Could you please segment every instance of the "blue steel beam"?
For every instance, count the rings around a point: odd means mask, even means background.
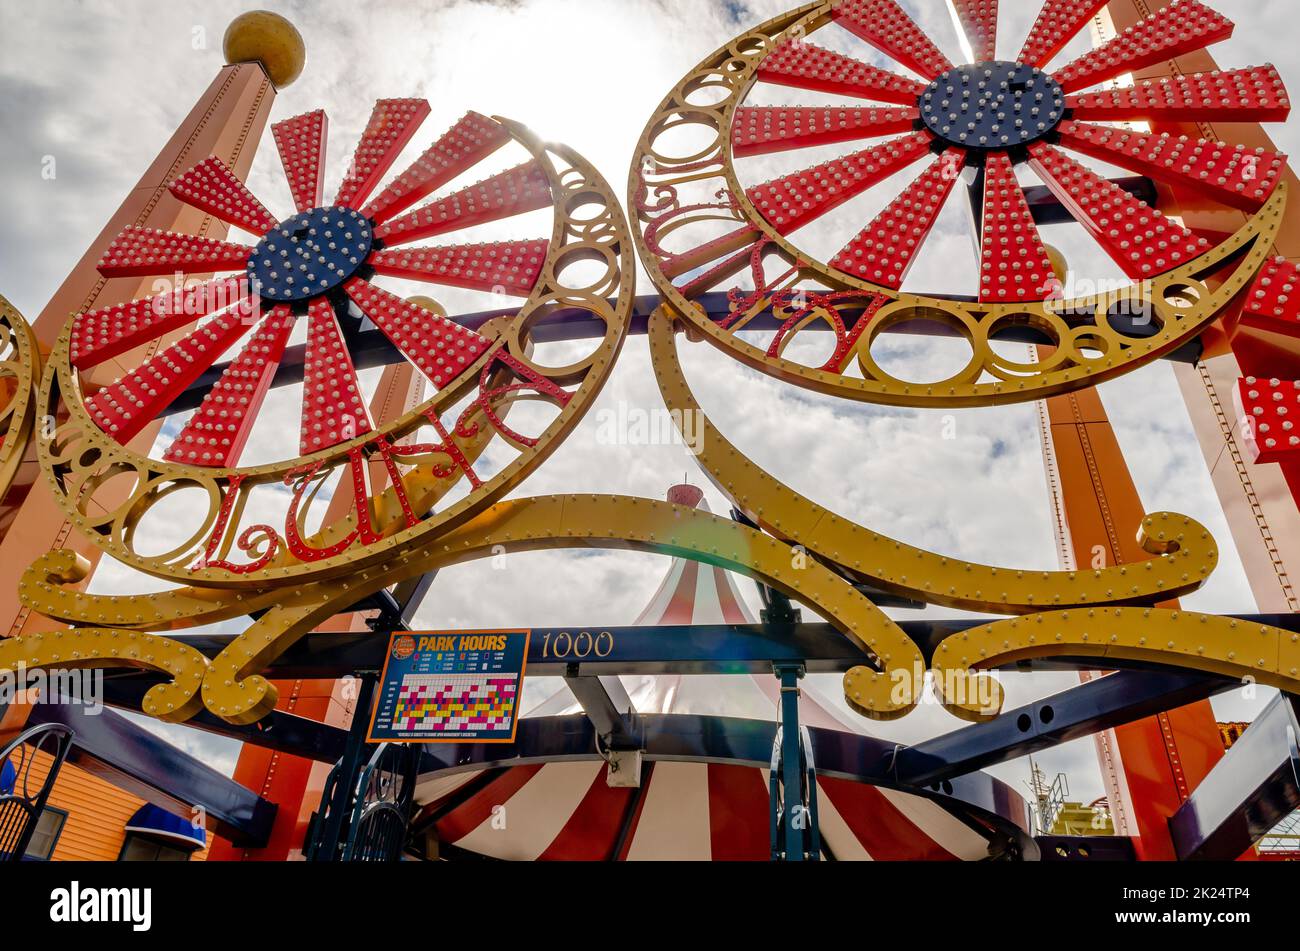
[[[204,710],[195,715],[184,726],[277,751],[331,764],[343,756],[348,731],[324,723],[278,710],[273,710],[261,720],[251,725],[234,725]],[[104,679],[103,702],[114,707],[141,713],[141,701],[145,693],[162,679],[146,674],[116,674],[111,673]]]
[[[544,315],[533,326],[530,337],[538,343],[604,338],[606,324],[584,309],[561,308]],[[352,330],[350,324],[343,328],[354,364],[358,370],[402,362],[406,360],[380,330]],[[175,414],[196,408],[229,365],[220,363],[207,370],[169,406],[164,414]],[[286,349],[270,386],[278,387],[302,382],[306,347],[301,344]],[[892,326],[885,332],[934,336],[958,336],[958,331],[938,321],[916,320]],[[636,298],[628,334],[643,335],[647,332],[649,316],[662,303],[658,295],[641,295]],[[1011,343],[1039,343],[1050,342],[1034,327],[1008,324],[993,335],[994,340]],[[694,300],[716,321],[729,314],[729,299],[725,292],[702,294]],[[454,317],[457,324],[476,330],[492,318],[515,314],[514,310],[494,310]],[[775,331],[783,324],[768,310],[746,323],[746,330]],[[1163,358],[1184,362],[1192,362],[1186,351],[1180,350]],[[926,295],[973,303],[977,298],[961,295]],[[828,329],[819,322],[809,326],[812,331]]]
[[[194,806],[200,806],[216,821],[216,831],[237,844],[252,847],[266,844],[277,807],[160,737],[107,708],[90,716],[83,705],[68,702],[54,703],[42,702],[32,706],[28,724],[59,723],[73,729],[73,745],[67,761],[146,801],[186,818]]]
[[[1177,857],[1181,860],[1235,860],[1300,805],[1300,697],[1281,694],[1250,725],[1168,822]]]
[[[971,725],[910,747],[900,747],[890,755],[889,772],[899,781],[911,785],[927,785],[1023,756],[1072,740],[1181,706],[1240,685],[1238,681],[1190,672],[1119,671],[1010,711],[984,723]]]
[[[928,786],[1073,739],[1177,707],[1231,687],[1235,683],[1204,674],[1166,669],[1121,671],[1004,714],[987,723],[971,725],[911,748],[888,748],[888,758],[872,768],[908,786]],[[811,672],[840,672],[868,659],[828,624],[799,624],[779,627],[711,625],[677,627],[591,628],[590,632],[610,634],[599,646],[605,658],[592,661],[596,646],[580,636],[582,629],[535,629],[530,640],[529,673],[596,679],[622,673],[754,673],[766,676],[775,662],[805,663]],[[386,639],[370,634],[311,634],[299,641],[265,672],[273,678],[334,678],[381,666]],[[202,714],[189,725],[267,747],[331,763],[341,755],[343,730],[275,712],[267,721],[247,727],[235,727]],[[105,680],[105,698],[110,703],[138,709],[139,697],[157,678],[128,673]],[[973,619],[964,621],[904,622],[903,626],[918,643],[931,644],[961,627],[985,622]],[[213,656],[229,642],[228,635],[188,638],[197,649]],[[1052,668],[1095,668],[1096,658],[1053,660]],[[1263,616],[1260,621],[1296,625],[1297,616]],[[589,658],[574,662],[575,649]]]
[[[870,659],[828,623],[786,626],[742,625],[686,625],[680,626],[532,628],[527,665],[529,674],[548,676],[601,676],[615,674],[717,673],[750,673],[770,675],[773,662],[806,663],[809,672],[841,672]],[[299,640],[271,664],[267,675],[279,678],[336,678],[361,670],[382,668],[387,640],[369,633],[312,633]],[[206,655],[215,656],[233,639],[233,635],[188,636],[186,642]],[[916,631],[918,637],[931,638],[930,623],[903,625]],[[958,622],[958,630],[981,622]]]
[[[925,786],[938,790],[944,781],[1112,727],[1140,719],[1230,689],[1236,682],[1199,674],[1180,672],[1120,671],[1006,713],[986,723],[971,725],[912,747],[887,746],[880,762],[870,765],[870,775],[889,778],[903,787]],[[239,727],[200,713],[188,726],[299,756],[332,763],[341,755],[346,731],[276,711],[259,724]],[[123,678],[105,680],[105,701],[116,704],[142,694],[153,681],[130,685],[129,690],[117,685]],[[275,676],[335,676],[348,672],[332,665],[324,667],[291,667],[288,673],[275,672]],[[618,731],[611,706],[610,722],[598,731],[612,733],[618,747],[632,728],[618,710],[624,728]],[[311,635],[357,641],[358,637],[347,635]],[[123,705],[138,709],[138,699]],[[580,679],[601,683],[594,676]]]
[[[832,626],[823,622],[794,624],[702,625],[622,627],[590,626],[532,629],[527,667],[531,674],[549,676],[582,675],[743,673],[769,675],[774,663],[803,663],[809,673],[838,673],[871,660]],[[380,670],[388,640],[369,634],[312,633],[299,641],[268,667],[267,675],[279,678],[337,678],[362,670]],[[989,617],[943,620],[901,621],[900,625],[929,661],[937,644],[950,635],[997,620]],[[1006,669],[1020,671],[1038,670],[1097,669],[1097,657],[1062,658],[1011,663]],[[1300,614],[1241,615],[1236,618],[1300,632]],[[185,641],[209,657],[214,656],[229,644],[234,635],[188,636]],[[1169,668],[1134,664],[1136,668],[1165,670]]]

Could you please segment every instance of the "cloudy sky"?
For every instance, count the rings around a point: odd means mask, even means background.
[[[325,106],[330,118],[329,189],[336,182],[376,98],[422,96],[433,108],[408,157],[469,109],[521,120],[547,139],[568,143],[596,164],[621,196],[632,153],[645,121],[668,90],[703,57],[740,31],[793,5],[793,0],[435,0],[408,2],[128,0],[26,4],[0,1],[0,174],[6,199],[0,231],[0,291],[33,319],[221,65],[221,36],[229,20],[247,8],[264,7],[287,15],[304,35],[309,55],[302,79],[278,94],[274,120]],[[850,404],[796,389],[740,367],[709,347],[683,345],[687,375],[710,418],[745,452],[799,491],[849,518],[908,542],[967,559],[1030,568],[1057,567],[1034,406],[936,412]],[[618,552],[560,553],[512,556],[503,567],[483,562],[442,573],[420,613],[421,624],[441,628],[630,623],[654,591],[667,563],[654,556]],[[1219,612],[1255,609],[1169,367],[1158,363],[1101,389],[1147,509],[1185,512],[1210,526],[1223,552],[1223,564],[1207,588],[1184,601],[1188,607]],[[705,481],[681,446],[612,446],[598,437],[600,412],[660,407],[644,339],[633,339],[588,419],[516,495],[581,490],[659,497],[676,480]],[[1213,5],[1238,23],[1237,36],[1214,49],[1225,67],[1275,63],[1292,82],[1300,53],[1273,38],[1294,10],[1288,0],[1216,0]],[[908,289],[972,293],[976,264],[964,213],[953,201],[909,276]],[[797,237],[800,248],[825,259],[894,195],[885,183]],[[907,338],[888,342],[879,358],[900,374],[929,374],[953,358],[950,342]],[[1076,799],[1102,794],[1090,739],[1042,756],[1046,771],[1068,770]],[[279,216],[292,210],[269,129],[249,179],[253,191]],[[1046,238],[1064,250],[1078,276],[1115,277],[1114,266],[1074,228],[1052,228]],[[280,423],[295,427],[297,393],[275,394],[249,452],[259,460],[276,458]],[[926,708],[903,720],[870,728],[880,735],[910,742],[959,727],[958,720]],[[946,6],[939,0],[901,0],[955,62],[961,55]],[[1038,9],[1037,0],[1003,0],[999,50],[1013,56]],[[1070,687],[1074,676],[1006,676],[1011,704]],[[167,733],[225,770],[234,766],[234,745],[174,728]],[[158,584],[106,561],[93,590],[107,592],[154,590]],[[747,185],[824,158],[803,153],[740,170]],[[885,67],[889,63],[845,33],[831,27],[816,39]],[[759,89],[753,102],[821,104],[831,98]],[[484,228],[466,239],[546,235],[545,221],[506,233]],[[1222,717],[1248,715],[1260,702],[1231,696],[1217,705]],[[452,313],[481,309],[471,295],[434,292]],[[810,685],[825,702],[838,702],[838,677]],[[1300,149],[1294,125],[1273,131],[1282,151]],[[996,770],[1020,788],[1028,770],[1023,761]],[[1085,35],[1070,46],[1057,65],[1090,45]],[[943,439],[944,416],[956,416],[955,438]],[[707,499],[716,513],[727,507],[710,486]],[[51,181],[40,174],[52,156],[57,172]],[[739,588],[756,605],[751,583]]]

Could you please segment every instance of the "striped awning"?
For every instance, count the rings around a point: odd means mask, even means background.
[[[423,783],[417,794],[440,844],[503,860],[688,860],[763,861],[770,856],[768,783],[766,770],[742,765],[661,761],[646,764],[640,789],[611,788],[606,781],[607,764],[557,762],[446,776]],[[979,860],[990,855],[990,840],[931,799],[847,780],[824,777],[818,783],[820,826],[824,849],[836,860]]]
[[[760,860],[769,857],[768,764],[777,725],[749,718],[678,714],[649,714],[640,719],[645,758],[639,788],[609,786],[608,767],[596,751],[594,727],[582,714],[522,719],[514,745],[468,744],[428,746],[415,796],[419,809],[412,825],[416,834],[431,834],[447,856],[461,852],[510,860]],[[1023,799],[1006,785],[980,772],[958,777],[933,790],[899,789],[880,770],[894,744],[864,735],[814,726],[808,728],[817,759],[820,826],[827,854],[837,859],[936,860],[981,859],[1011,851],[1022,844],[1026,811]]]
[[[688,559],[674,558],[659,588],[633,624],[638,625],[732,624],[754,623],[755,619],[736,589],[731,574],[723,569]],[[684,484],[671,487],[666,495],[669,502],[709,511],[702,490],[697,486]]]

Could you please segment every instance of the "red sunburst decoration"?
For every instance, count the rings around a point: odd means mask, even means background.
[[[471,111],[383,189],[372,195],[431,109],[423,99],[379,100],[332,203],[322,201],[328,120],[321,110],[276,123],[272,129],[298,214],[278,222],[218,158],[210,157],[171,182],[170,191],[180,200],[260,239],[256,246],[128,226],[106,249],[98,268],[107,277],[240,272],[142,300],[83,313],[73,322],[70,363],[84,371],[208,316],[205,322],[84,402],[97,426],[123,444],[159,417],[231,347],[248,338],[163,455],[170,462],[220,468],[236,466],[299,315],[308,320],[299,452],[307,456],[373,430],[339,318],[360,311],[440,390],[455,381],[490,348],[485,337],[398,297],[369,281],[375,274],[527,298],[539,279],[548,254],[549,239],[407,247],[412,242],[550,207],[553,197],[547,172],[535,159],[415,208],[411,208],[512,141],[504,125]]]
[[[1272,65],[1183,76],[1092,92],[1089,88],[1229,37],[1234,24],[1196,0],[1177,0],[1114,38],[1052,72],[1046,66],[1105,4],[1105,0],[1047,0],[1015,61],[996,59],[997,0],[950,0],[973,63],[956,67],[893,0],[841,0],[831,9],[833,20],[926,81],[908,78],[795,37],[782,42],[761,62],[758,81],[884,103],[880,106],[740,107],[734,114],[731,149],[738,158],[903,133],[878,145],[751,187],[745,194],[776,231],[787,235],[930,154],[934,162],[830,260],[833,268],[877,285],[899,289],[963,168],[984,167],[979,299],[985,303],[1040,301],[1054,292],[1053,269],[1012,165],[1024,161],[1131,279],[1146,279],[1174,269],[1209,250],[1209,242],[1066,154],[1069,149],[1249,211],[1260,209],[1281,179],[1286,157],[1268,150],[1175,135],[1144,133],[1096,123],[1128,120],[1253,122],[1285,119],[1290,105],[1282,80]]]

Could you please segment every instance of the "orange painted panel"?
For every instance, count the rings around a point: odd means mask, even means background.
[[[155,279],[121,278],[109,280],[102,277],[95,266],[104,249],[124,226],[132,224],[224,238],[229,230],[225,223],[181,203],[166,190],[169,182],[211,155],[218,155],[242,180],[247,174],[276,93],[259,64],[244,64],[224,67],[64,281],[39,316],[32,323],[43,353],[48,351],[70,315],[91,308],[153,295]],[[9,496],[0,506],[0,637],[61,627],[25,609],[15,598],[20,576],[36,555],[57,548],[73,548],[95,565],[100,551],[76,535],[48,492],[37,484],[33,446]],[[106,382],[139,364],[149,354],[181,334],[177,333],[105,364],[98,375]],[[153,423],[130,444],[134,450],[148,451],[161,425]]]
[[[1094,389],[1052,398],[1045,403],[1059,491],[1058,502],[1076,567],[1088,568],[1100,554],[1111,565],[1149,558],[1137,542],[1137,531],[1145,510],[1099,395]],[[1166,821],[1224,753],[1209,701],[1201,701],[1160,718],[1150,718],[1114,729],[1113,742],[1099,745],[1103,755],[1113,748],[1120,762],[1107,764],[1123,776],[1107,783],[1116,814],[1128,818],[1139,858],[1150,860],[1174,858]]]
[[[68,815],[52,856],[54,861],[117,861],[125,836],[124,825],[145,801],[78,767],[65,763],[49,796],[48,805],[67,811]],[[46,778],[51,761],[50,755],[39,751],[33,759],[30,780],[33,789]],[[204,860],[209,852],[205,848],[191,855],[191,861]],[[214,837],[208,833],[209,844]]]

